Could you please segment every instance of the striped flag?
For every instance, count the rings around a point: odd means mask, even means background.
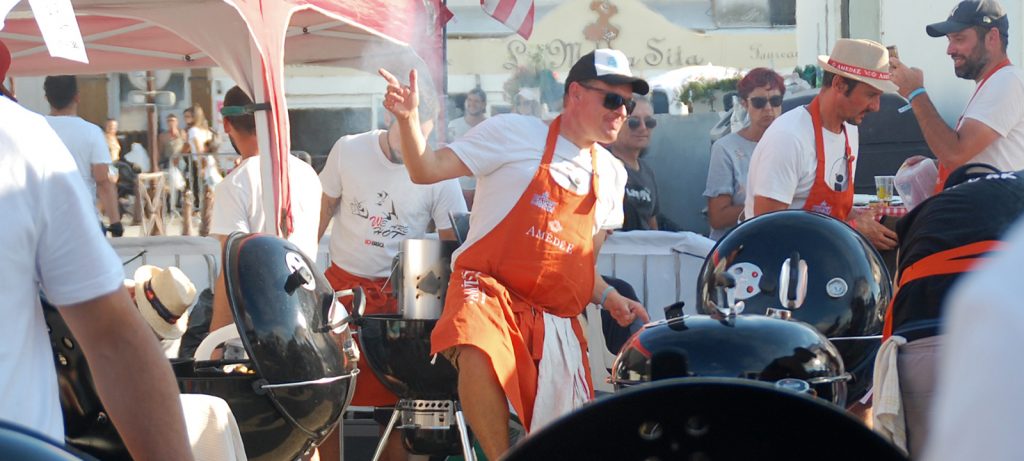
[[[516,32],[525,39],[529,39],[533,31],[534,15],[535,8],[533,0],[481,0],[481,6],[485,12]]]

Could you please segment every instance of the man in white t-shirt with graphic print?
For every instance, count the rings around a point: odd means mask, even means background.
[[[841,39],[835,44],[831,56],[819,56],[819,63],[825,72],[821,91],[808,106],[791,110],[775,120],[754,149],[750,163],[744,214],[748,219],[768,212],[785,209],[802,209],[826,214],[847,222],[863,234],[880,250],[890,250],[896,246],[896,234],[876,221],[873,213],[853,210],[854,180],[859,144],[858,125],[866,114],[879,110],[881,93],[897,89],[889,80],[888,50],[880,44],[867,40]]]
[[[605,306],[620,325],[627,325],[637,318],[647,319],[643,306],[622,296],[596,276],[595,259],[609,229],[620,228],[626,175],[623,165],[598,143],[612,143],[635,104],[632,93],[648,94],[649,84],[631,73],[626,56],[618,50],[600,49],[587,54],[574,64],[567,77],[563,113],[548,126],[535,117],[510,114],[492,117],[443,149],[429,149],[418,128],[416,72],[410,72],[407,86],[383,68],[380,73],[388,82],[384,106],[397,117],[405,163],[414,182],[431,183],[470,174],[478,179],[474,210],[466,242],[456,252],[445,307],[431,335],[432,352],[443,354],[458,370],[458,391],[466,418],[488,459],[498,459],[509,447],[510,405],[527,431],[534,431],[592,398],[592,385],[586,363],[586,344],[577,318],[589,302]]]
[[[242,158],[241,163],[217,185],[214,194],[212,221],[210,227],[210,236],[217,237],[223,247],[232,232],[262,233],[269,218],[273,220],[274,210],[264,210],[260,162],[255,120],[252,110],[253,100],[236,85],[226,93],[222,110],[224,128],[233,146]],[[287,239],[294,244],[308,257],[315,260],[318,251],[317,230],[321,189],[316,173],[311,166],[297,159],[291,159],[288,164],[292,222],[293,229]],[[214,288],[214,299],[210,330],[214,331],[232,323],[232,314],[228,302],[222,267]]]
[[[932,37],[945,37],[949,40],[946,51],[953,61],[955,74],[960,78],[976,81],[977,86],[955,127],[951,129],[939,115],[925,90],[923,73],[920,69],[905,67],[898,58],[892,60],[892,80],[899,88],[899,93],[910,100],[913,110],[929,148],[938,160],[940,172],[936,191],[940,190],[948,172],[964,164],[977,162],[989,164],[1002,171],[1017,171],[1024,168],[1024,71],[1009,62],[1007,55],[1009,21],[1005,11],[999,3],[993,0],[967,0],[958,4],[946,21],[928,25],[925,31]]]
[[[98,200],[103,213],[109,220],[109,229],[114,237],[123,236],[124,229],[121,223],[116,188],[109,174],[111,163],[110,152],[102,130],[97,126],[77,116],[79,95],[76,77],[68,75],[47,77],[44,81],[44,94],[52,110],[46,118],[48,122],[61,139],[74,158],[79,171],[94,203]]]
[[[403,240],[423,238],[432,221],[442,240],[455,240],[448,212],[466,212],[467,208],[457,180],[452,179],[429,185],[413,184],[404,165],[398,130],[393,120],[388,130],[378,130],[342,137],[332,148],[320,176],[323,191],[318,235],[322,237],[332,220],[334,224],[330,240],[331,265],[325,274],[335,291],[361,287],[366,295],[366,314],[397,314],[397,304],[390,282],[393,262]],[[360,375],[351,404],[361,406],[388,407],[396,403],[397,397],[381,384],[373,373]],[[400,431],[393,431],[382,459],[401,459],[405,456]],[[421,129],[425,139],[433,129],[435,110],[425,102],[420,107]],[[321,458],[337,459],[329,450],[338,446],[332,440],[321,446]],[[360,370],[370,370],[364,355],[360,360]]]

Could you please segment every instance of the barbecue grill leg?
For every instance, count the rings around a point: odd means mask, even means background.
[[[456,410],[455,415],[461,443],[463,450],[463,457],[465,461],[475,461],[475,453],[469,438],[469,434],[464,415],[461,409],[461,404],[456,401]]]
[[[396,405],[387,427],[382,435],[379,443],[372,459],[372,461],[379,461],[380,458],[388,442],[392,430],[397,422],[399,415],[398,405]],[[471,459],[466,461],[472,461]]]

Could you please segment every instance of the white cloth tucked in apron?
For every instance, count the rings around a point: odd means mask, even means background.
[[[882,344],[876,356],[873,380],[873,429],[906,454],[907,450],[906,423],[903,406],[898,369],[898,353],[899,347],[906,344],[906,339],[901,336],[893,335]]]
[[[590,393],[586,381],[586,371],[584,367],[581,346],[572,328],[571,318],[563,318],[544,313],[544,331],[543,354],[538,367],[538,387],[531,427],[531,432],[536,432],[558,418],[567,414],[589,401]]]

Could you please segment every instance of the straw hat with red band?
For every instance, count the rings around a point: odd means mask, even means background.
[[[196,289],[188,277],[177,267],[169,267],[165,270],[155,266],[145,265],[137,269],[134,275],[136,303],[142,316],[162,339],[177,339],[183,335],[187,327],[187,317],[185,313],[196,299]]]
[[[897,86],[890,81],[889,52],[884,46],[874,41],[861,39],[840,39],[835,44],[830,56],[819,56],[818,61],[823,70],[843,77],[863,82],[883,92],[897,92]]]

